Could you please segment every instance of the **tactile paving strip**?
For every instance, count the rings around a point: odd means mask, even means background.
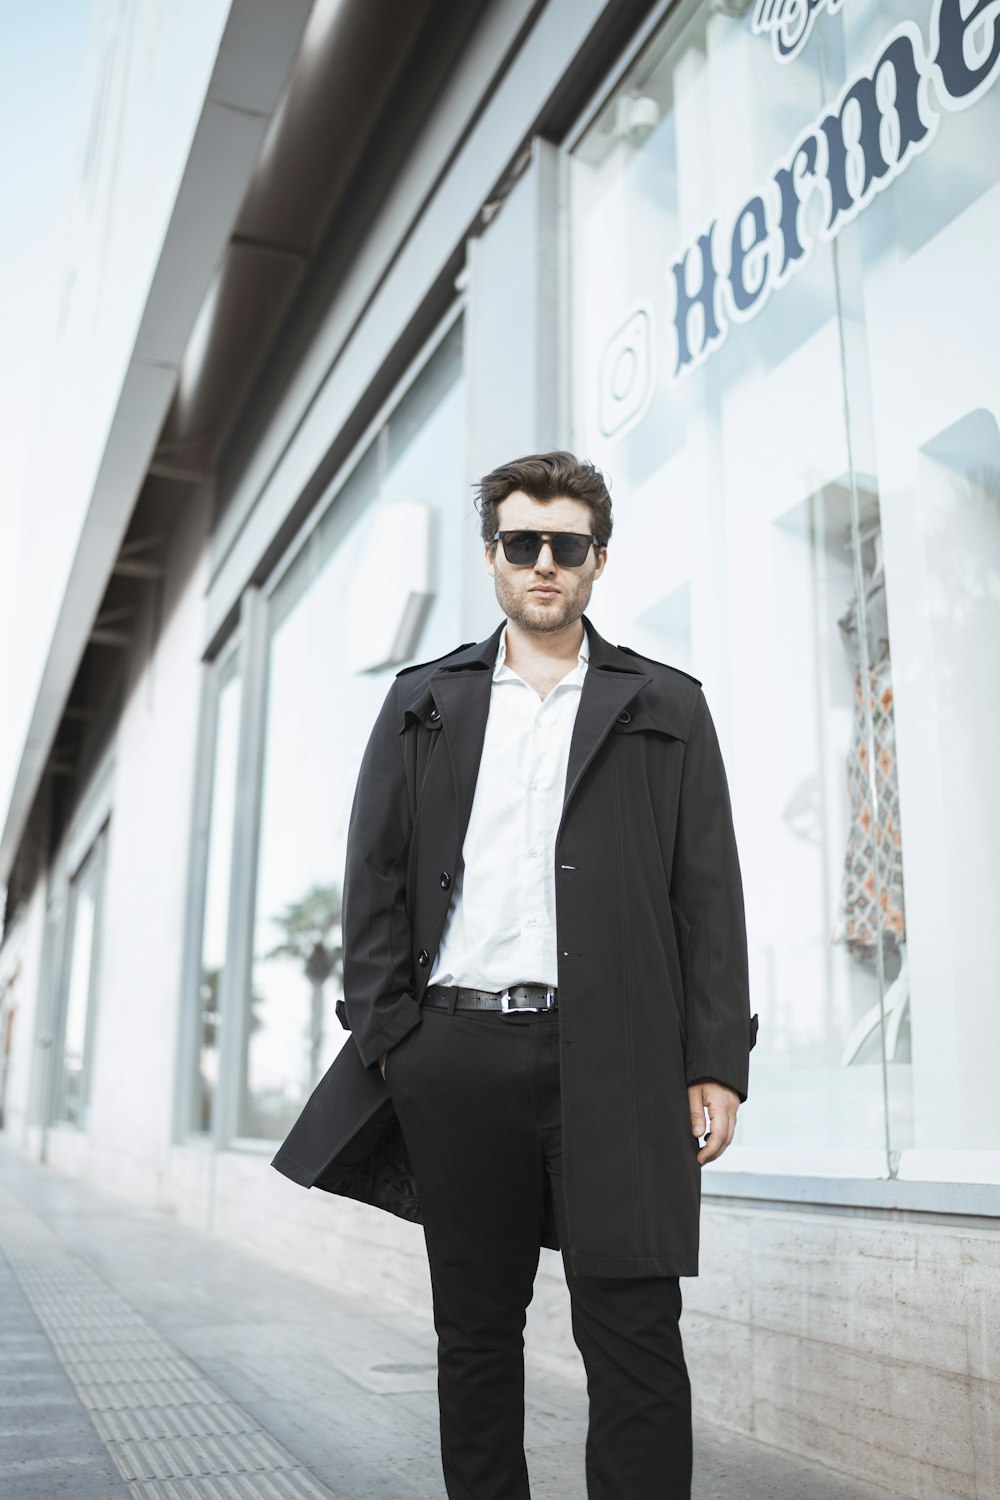
[[[7,1189],[0,1185],[0,1246],[97,1430],[136,1500],[336,1500],[335,1496],[167,1340]]]

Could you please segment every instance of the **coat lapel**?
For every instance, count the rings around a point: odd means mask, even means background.
[[[563,817],[584,773],[620,714],[641,689],[652,681],[649,675],[629,664],[628,658],[607,643],[584,615],[584,622],[590,641],[590,662],[584,680],[570,747],[562,812]]]

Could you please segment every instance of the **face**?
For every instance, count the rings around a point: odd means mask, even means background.
[[[522,629],[534,633],[548,633],[563,630],[581,617],[589,604],[593,583],[603,572],[607,550],[590,548],[586,561],[578,568],[560,568],[554,563],[549,543],[545,540],[533,565],[517,566],[507,561],[500,541],[492,557],[487,549],[487,568],[494,578],[497,600],[507,617]],[[592,535],[592,516],[587,504],[567,497],[541,502],[517,490],[497,505],[498,530],[568,531]]]

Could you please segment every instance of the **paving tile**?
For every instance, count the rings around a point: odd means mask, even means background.
[[[0,1500],[117,1500],[125,1494],[125,1487],[107,1449],[88,1416],[7,1259],[0,1252],[0,1306],[3,1310],[4,1335],[0,1340]]]
[[[4,1409],[10,1425],[0,1436],[0,1500],[50,1500],[69,1482],[76,1497],[89,1488],[115,1494],[111,1470],[116,1470],[131,1496],[173,1492],[178,1500],[214,1495],[235,1500],[336,1500],[332,1492],[304,1470],[295,1458],[248,1417],[233,1421],[232,1403],[204,1377],[198,1366],[164,1341],[127,1302],[7,1189],[0,1184],[0,1239],[9,1304],[19,1310],[19,1341],[0,1380],[29,1394],[45,1387],[71,1384],[78,1401],[58,1411],[56,1420],[41,1420],[41,1404],[19,1409],[12,1399]],[[185,1416],[192,1406],[208,1414],[218,1407],[230,1420],[192,1425]],[[31,1339],[26,1307],[38,1324]],[[90,1357],[78,1358],[83,1342]],[[92,1412],[96,1421],[80,1420]]]

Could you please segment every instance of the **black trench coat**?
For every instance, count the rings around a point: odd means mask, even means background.
[[[712,718],[698,679],[605,641],[584,617],[592,646],[570,748],[563,812],[555,843],[562,1145],[569,1245],[560,1248],[549,1194],[543,1245],[564,1251],[575,1274],[615,1276],[697,1275],[700,1175],[689,1119],[687,1083],[715,1078],[745,1098],[757,1020],[750,1015],[743,892],[726,775]],[[489,639],[397,674],[376,721],[361,765],[349,830],[343,909],[345,998],[336,1009],[353,1034],[316,1087],[271,1164],[294,1181],[366,1202],[420,1223],[420,1205],[403,1138],[376,1060],[422,1020],[420,1007],[459,870],[481,756],[501,623]]]

